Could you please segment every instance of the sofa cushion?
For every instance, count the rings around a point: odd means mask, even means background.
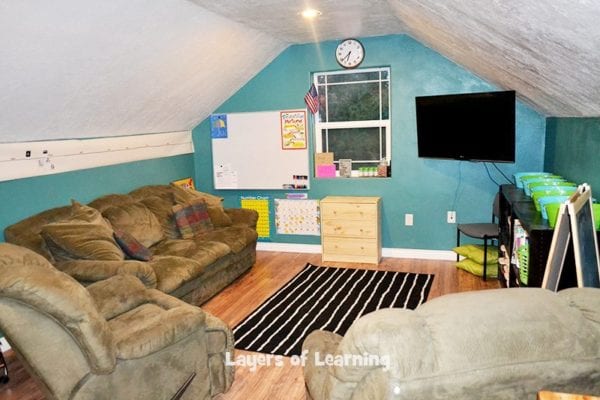
[[[164,238],[162,227],[154,214],[143,204],[138,202],[133,203],[125,204],[118,206],[111,206],[105,209],[103,214],[110,222],[114,229],[118,229],[127,232],[133,236],[141,243],[148,248]]]
[[[226,213],[223,207],[219,207],[209,206],[207,209],[210,219],[212,223],[215,228],[223,227],[227,227],[232,225],[232,220],[230,216]]]
[[[179,239],[181,236],[175,222],[174,214],[172,209],[173,205],[173,201],[159,196],[149,196],[139,200],[139,202],[145,205],[157,218],[162,228],[164,236],[169,239]]]
[[[156,196],[168,201],[171,203],[174,203],[173,190],[173,185],[146,185],[129,192],[129,195],[138,201],[151,196]]]
[[[212,241],[221,242],[227,245],[234,253],[238,253],[251,243],[256,242],[258,235],[256,231],[250,228],[241,226],[232,226],[228,227],[215,229],[211,231],[203,233],[194,237],[194,240],[199,243],[203,241]]]
[[[153,254],[163,256],[178,256],[193,259],[205,266],[209,265],[218,259],[230,253],[231,249],[224,243],[215,241],[199,241],[188,239],[180,239],[178,240],[167,240],[163,241],[152,248]]]
[[[42,227],[41,233],[54,259],[60,261],[79,259],[100,260],[123,260],[125,256],[113,238],[113,231],[110,226],[102,217],[99,211],[91,207],[85,206],[73,201],[71,215],[67,220],[47,224]]]
[[[131,196],[123,194],[108,194],[100,197],[88,203],[88,206],[98,210],[102,213],[108,208],[114,206],[120,206],[125,204],[129,204],[135,202],[135,199]]]
[[[152,258],[152,254],[149,249],[142,244],[134,237],[130,234],[124,231],[120,230],[116,230],[114,233],[114,237],[116,241],[119,246],[128,257],[135,260],[144,261],[148,261]]]
[[[175,217],[175,222],[183,239],[189,239],[201,233],[214,229],[208,213],[206,204],[204,200],[200,198],[196,199],[193,199],[183,204],[178,204],[172,207]]]
[[[176,185],[171,185],[173,189],[174,202],[178,204],[184,204],[194,199],[201,198],[204,200],[209,207],[222,207],[223,198],[210,194],[183,187]]]
[[[191,280],[198,276],[203,270],[207,264],[199,262],[190,258],[174,256],[155,256],[149,263],[154,270],[157,278],[157,289],[163,292],[168,293],[172,292],[186,282]]]

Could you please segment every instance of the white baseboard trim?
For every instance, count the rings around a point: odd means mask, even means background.
[[[263,242],[257,242],[257,250],[266,251],[290,252],[305,253],[314,253],[318,254],[321,253],[321,245],[302,244],[290,243]]]
[[[382,257],[419,259],[438,260],[456,260],[456,254],[449,250],[432,250],[414,249],[392,248],[382,248]],[[264,251],[294,252],[301,253],[321,253],[321,245],[287,243],[265,242],[257,242],[257,250]]]
[[[5,352],[11,349],[11,347],[4,337],[1,337],[0,340],[0,350],[1,352]]]
[[[401,258],[419,259],[432,260],[438,260],[451,261],[456,260],[456,255],[453,251],[447,250],[433,250],[415,249],[393,248],[382,248],[382,257]]]

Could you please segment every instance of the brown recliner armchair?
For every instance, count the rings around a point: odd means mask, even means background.
[[[69,276],[55,269],[46,259],[31,251],[15,245],[0,243],[0,326],[17,355],[32,375],[38,380],[49,399],[93,399],[97,400],[134,399],[171,399],[186,388],[181,399],[207,399],[228,389],[233,381],[233,368],[225,364],[225,353],[234,351],[231,330],[221,321],[200,309],[154,289],[147,288],[136,278],[130,275],[118,275],[85,287]]]

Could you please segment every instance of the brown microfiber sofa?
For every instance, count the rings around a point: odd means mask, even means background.
[[[50,209],[25,219],[4,229],[6,242],[26,247],[45,257],[57,268],[85,284],[90,284],[116,275],[127,274],[136,276],[148,287],[156,289],[198,306],[217,293],[250,268],[255,262],[257,237],[256,224],[259,215],[253,210],[238,208],[223,208],[219,197],[171,185],[152,185],[141,187],[127,194],[109,194],[94,200],[84,207],[78,204]],[[186,240],[181,237],[173,215],[173,206],[198,197],[203,198],[208,206],[208,212],[213,228]],[[115,251],[112,237],[98,239],[96,232],[108,230],[97,226],[107,222],[108,229],[125,231],[150,250],[153,259],[146,261],[128,259],[119,249]],[[69,239],[76,242],[76,251],[66,252],[52,235],[52,228],[64,223],[72,222],[74,218],[80,218],[74,234],[71,229]]]

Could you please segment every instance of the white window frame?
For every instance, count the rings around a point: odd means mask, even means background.
[[[379,83],[388,81],[388,119],[354,121],[320,122],[320,116],[318,112],[314,118],[315,153],[321,153],[323,148],[322,137],[322,130],[327,129],[367,128],[379,128],[385,130],[385,141],[386,145],[385,154],[385,158],[389,166],[391,159],[391,116],[392,112],[391,95],[391,71],[390,67],[380,67],[376,68],[357,69],[327,72],[319,72],[313,74],[313,82],[316,88],[320,88],[318,80],[319,76],[328,76],[357,73],[380,72]],[[329,83],[325,85],[325,98],[327,102],[327,87],[333,85],[345,85],[369,82],[374,81],[354,81],[350,82]],[[363,162],[370,162],[376,160],[353,160],[353,164]],[[381,72],[387,72],[387,79],[381,79]],[[382,91],[380,89],[380,117],[382,110],[382,102],[381,95]],[[384,152],[380,147],[380,154]]]

